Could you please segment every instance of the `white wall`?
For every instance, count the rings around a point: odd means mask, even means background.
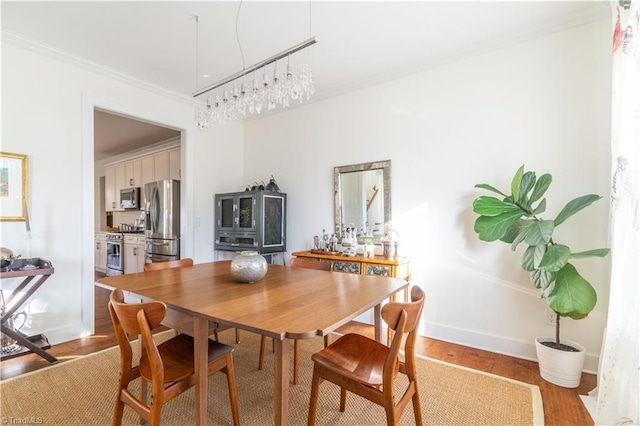
[[[213,194],[224,190],[242,178],[242,129],[240,125],[232,125],[203,132],[197,130],[193,119],[194,113],[190,100],[113,74],[52,51],[46,51],[23,40],[3,37],[2,50],[2,151],[22,153],[29,155],[29,199],[33,241],[33,256],[51,259],[56,272],[30,300],[28,308],[31,315],[30,333],[44,332],[53,344],[91,332],[93,325],[94,246],[93,242],[94,220],[93,110],[95,106],[182,130],[183,184],[183,251],[197,262],[213,260]],[[25,222],[1,222],[1,246],[12,248],[16,254],[25,252]],[[14,289],[17,280],[2,281],[3,289]],[[229,158],[239,159],[233,163]]]
[[[229,124],[200,133],[193,124],[193,109],[188,102],[148,86],[33,51],[32,47],[2,39],[2,151],[29,154],[30,203],[34,255],[51,259],[57,271],[32,299],[33,331],[44,332],[55,344],[90,330],[93,320],[93,267],[94,193],[92,141],[93,106],[99,107],[183,130],[184,252],[199,262],[213,260],[213,193],[242,190],[245,184],[274,177],[289,196],[288,251],[311,248],[313,235],[333,228],[333,166],[392,159],[393,222],[400,235],[400,254],[413,257],[413,283],[426,288],[428,296],[424,327],[429,336],[525,357],[533,358],[533,337],[553,331],[543,325],[545,307],[519,267],[519,254],[512,253],[506,245],[481,243],[474,234],[471,201],[481,193],[472,186],[483,181],[504,188],[521,163],[538,173],[551,172],[555,180],[549,194],[549,216],[554,216],[568,199],[594,191],[606,198],[563,225],[560,236],[578,250],[608,245],[609,131],[609,24],[606,20],[482,55],[463,59],[444,66],[353,93],[240,125]],[[588,349],[587,369],[596,369],[607,303],[608,260],[576,261],[579,270],[595,284],[600,300],[594,312],[584,321],[563,320],[563,336],[582,342]],[[1,245],[22,253],[25,246],[25,223],[1,222]]]
[[[281,189],[289,195],[288,250],[293,251],[312,248],[312,236],[333,228],[333,166],[392,159],[392,222],[400,237],[399,253],[413,258],[413,283],[426,289],[425,331],[431,337],[527,358],[535,358],[533,339],[538,335],[551,335],[554,329],[543,324],[545,305],[519,266],[521,252],[513,253],[506,244],[480,242],[473,230],[472,200],[484,192],[474,189],[475,183],[488,183],[508,191],[510,179],[521,164],[539,174],[551,173],[555,179],[548,194],[547,218],[553,218],[569,199],[588,193],[602,194],[605,198],[564,224],[558,231],[558,240],[565,241],[577,251],[608,246],[610,82],[610,49],[609,22],[604,20],[478,56],[466,58],[431,70],[245,124],[245,182],[274,174]],[[562,320],[562,336],[580,342],[588,348],[587,370],[596,371],[607,305],[609,259],[576,260],[576,266],[595,286],[601,300],[588,318],[581,321]]]

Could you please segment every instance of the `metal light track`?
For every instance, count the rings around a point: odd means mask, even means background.
[[[215,89],[227,83],[237,79],[254,71],[262,67],[270,64],[289,55],[317,43],[315,37],[309,39],[302,42],[266,59],[251,66],[245,69],[227,77],[215,83],[193,92],[193,98]]]

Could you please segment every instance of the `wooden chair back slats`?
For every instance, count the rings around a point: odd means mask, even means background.
[[[122,290],[117,289],[112,292],[110,299],[111,305],[114,310],[120,325],[126,333],[133,336],[142,334],[141,333],[138,317],[138,311],[143,310],[150,329],[158,327],[165,316],[167,311],[166,305],[162,302],[157,301],[132,304],[128,304],[124,302],[124,296]]]
[[[403,333],[408,333],[414,330],[417,325],[421,315],[423,306],[424,292],[419,287],[414,286],[411,292],[411,297],[412,301],[408,303],[403,303],[393,302],[389,303],[382,308],[382,317],[387,324],[391,329],[396,330],[397,325],[396,323],[400,316],[400,312],[404,310],[407,314],[407,324],[404,329]]]
[[[145,272],[148,271],[164,269],[170,268],[190,266],[194,265],[193,259],[189,258],[184,258],[179,260],[163,262],[147,263],[144,264],[143,268]]]

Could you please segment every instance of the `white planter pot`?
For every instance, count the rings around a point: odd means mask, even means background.
[[[575,388],[579,386],[586,352],[584,347],[577,343],[567,340],[561,339],[561,343],[578,349],[578,352],[570,352],[553,349],[542,344],[542,342],[554,342],[556,338],[550,337],[537,337],[535,340],[536,349],[540,373],[543,379],[556,385],[568,388]]]

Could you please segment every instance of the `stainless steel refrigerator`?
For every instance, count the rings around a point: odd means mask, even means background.
[[[176,260],[180,258],[180,180],[163,180],[145,184],[145,207],[146,211],[145,228],[145,252],[146,257],[145,262],[150,263]]]

